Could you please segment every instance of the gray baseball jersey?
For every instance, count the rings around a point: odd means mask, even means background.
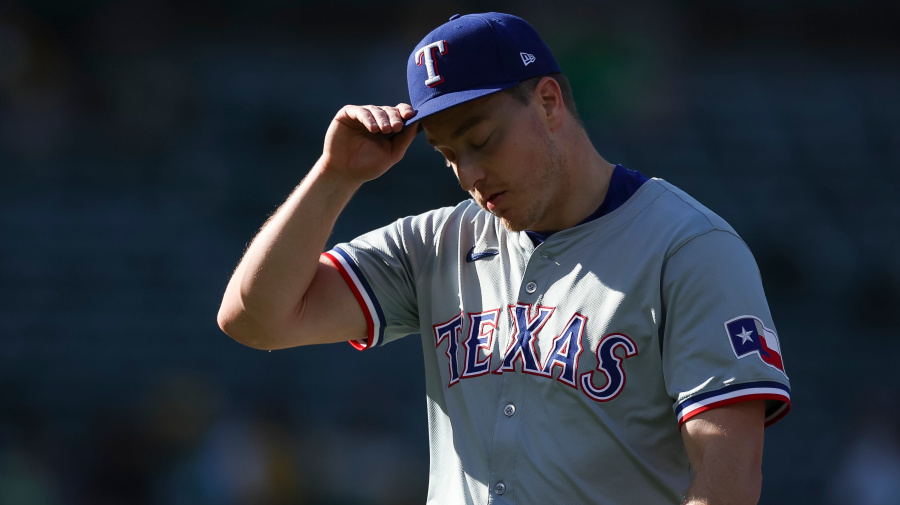
[[[525,233],[513,233],[472,201],[398,221],[323,253],[337,266],[358,299],[368,321],[368,338],[353,343],[359,350],[379,346],[409,334],[420,333],[424,352],[431,456],[428,504],[505,504],[592,503],[613,504],[680,503],[691,481],[689,463],[679,430],[682,423],[697,413],[731,403],[753,399],[767,400],[766,424],[776,421],[790,409],[789,385],[757,266],[747,246],[724,220],[666,181],[651,178],[615,212],[555,234],[536,247]]]

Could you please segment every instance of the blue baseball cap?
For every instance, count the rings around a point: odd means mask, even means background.
[[[531,77],[561,72],[553,54],[532,26],[521,18],[507,14],[490,12],[481,14],[455,15],[447,22],[429,33],[416,47],[410,55],[407,66],[407,77],[410,101],[417,114],[406,122],[407,125],[446,109],[514,86]]]

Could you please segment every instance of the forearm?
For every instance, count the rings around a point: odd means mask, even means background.
[[[339,214],[362,183],[343,179],[325,170],[324,161],[319,160],[288,198],[266,223],[250,244],[227,286],[219,316],[220,325],[234,338],[253,347],[269,348],[272,342],[265,342],[274,332],[266,331],[267,327],[277,328],[282,322],[295,318],[302,309],[305,295],[316,273],[319,258]]]

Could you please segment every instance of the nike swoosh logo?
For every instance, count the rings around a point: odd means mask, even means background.
[[[481,252],[475,253],[475,247],[473,246],[468,252],[466,256],[466,262],[473,262],[485,258],[494,256],[500,254],[499,250],[495,249],[487,249]]]

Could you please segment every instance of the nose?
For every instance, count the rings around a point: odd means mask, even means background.
[[[472,162],[471,160],[459,159],[453,165],[455,173],[459,181],[461,186],[465,191],[470,192],[474,190],[479,181],[483,180],[486,174],[484,167],[477,163]]]

